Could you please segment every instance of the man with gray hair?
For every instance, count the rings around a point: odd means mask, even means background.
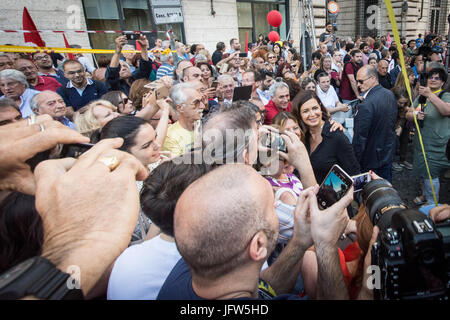
[[[161,53],[161,60],[162,64],[158,69],[156,76],[157,81],[158,80],[163,77],[166,76],[173,78],[174,68],[174,59],[172,53],[167,54],[163,53],[162,55]]]
[[[194,142],[194,127],[195,123],[199,123],[202,117],[203,111],[205,107],[201,93],[190,83],[182,83],[174,86],[171,91],[170,98],[172,99],[174,107],[179,117],[177,122],[176,122],[168,128],[166,138],[162,147],[162,151],[169,151],[173,157],[182,155],[192,149]]]
[[[75,125],[65,116],[67,111],[66,105],[63,99],[60,95],[55,92],[49,90],[45,90],[33,96],[30,102],[31,108],[35,114],[40,115],[47,114],[51,116],[55,120],[60,122],[66,126],[70,128],[75,130]]]
[[[224,75],[220,75],[217,79],[218,82],[217,91],[218,98],[217,99],[220,104],[220,100],[223,100],[223,105],[226,106],[231,106],[232,102],[235,85],[234,79],[229,75],[225,74]]]
[[[356,79],[360,91],[364,99],[358,106],[358,111],[355,116],[354,123],[354,134],[352,142],[356,157],[360,164],[361,172],[365,172],[372,170],[378,175],[385,179],[392,181],[391,171],[393,158],[395,154],[396,146],[396,126],[398,107],[394,94],[389,90],[382,87],[378,81],[378,74],[376,69],[370,66],[364,66],[357,72]]]
[[[291,112],[292,109],[291,106],[289,88],[285,82],[281,81],[276,81],[271,85],[269,90],[272,98],[265,107],[266,109],[265,124],[270,125],[274,117],[279,113],[284,111]]]
[[[25,75],[21,72],[17,70],[11,69],[6,69],[0,72],[0,89],[4,96],[0,97],[0,99],[8,98],[12,99],[19,108],[23,118],[26,118],[34,114],[30,106],[30,101],[33,96],[40,92],[35,90],[30,89]]]

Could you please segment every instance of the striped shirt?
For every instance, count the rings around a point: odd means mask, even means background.
[[[158,80],[164,76],[169,76],[169,77],[173,78],[173,73],[174,67],[171,65],[167,63],[163,63],[158,69],[156,76],[157,81]]]

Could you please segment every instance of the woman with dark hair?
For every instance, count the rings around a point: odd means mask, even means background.
[[[35,197],[17,192],[13,192],[6,197],[0,205],[0,274],[14,266],[24,261],[29,258],[40,255],[43,242],[43,227],[41,218],[35,207]]]
[[[406,161],[406,156],[410,133],[410,129],[409,124],[411,123],[406,120],[406,113],[409,106],[410,108],[410,102],[408,93],[405,88],[399,87],[394,87],[391,91],[393,92],[397,102],[398,109],[396,127],[396,132],[399,149],[400,161],[399,163],[393,161],[392,168],[395,171],[401,171],[405,168],[410,170],[414,166]]]
[[[330,132],[331,126],[329,119],[329,114],[314,91],[305,90],[295,97],[292,103],[292,110],[293,114],[297,119],[305,135],[305,145],[308,151],[315,176],[318,183],[322,182],[333,165],[337,164],[346,172],[350,175],[354,175],[360,172],[359,164],[354,154],[353,148],[348,139],[343,132],[339,131]]]
[[[257,46],[265,45],[268,43],[265,40],[264,35],[262,34],[260,34],[258,35]]]
[[[293,73],[292,67],[289,63],[285,62],[279,65],[278,66],[276,75],[277,79],[279,77],[284,78],[285,73],[289,72]]]
[[[275,54],[277,57],[277,62],[281,56],[282,57],[283,50],[280,44],[275,42],[273,45],[273,49],[272,49]]]
[[[432,68],[427,75],[427,87],[419,86],[419,94],[427,99],[424,103],[420,105],[418,97],[414,102],[413,107],[408,109],[406,119],[410,121],[414,121],[414,117],[413,113],[416,113],[416,119],[424,125],[420,129],[432,180],[432,182],[437,198],[439,195],[439,187],[440,189],[439,176],[450,168],[450,163],[446,157],[445,152],[445,148],[450,137],[450,93],[444,92],[442,88],[446,82],[448,76],[445,68]],[[433,201],[432,188],[428,176],[420,144],[418,138],[418,134],[414,136],[414,152],[413,165],[414,173],[423,179],[422,195],[414,199],[415,204],[432,203]]]
[[[206,85],[208,86],[208,88],[211,86],[213,78],[213,70],[210,64],[206,62],[200,62],[195,65],[202,71],[202,75],[200,80]]]
[[[116,106],[119,113],[123,115],[124,114],[132,114],[135,110],[131,100],[126,95],[126,94],[121,91],[117,90],[113,91],[110,91],[105,94],[100,98],[102,99],[110,102],[115,106]]]
[[[101,131],[100,136],[100,140],[119,137],[124,138],[124,144],[118,149],[132,154],[145,166],[158,161],[160,158],[160,153],[159,151],[162,143],[158,141],[156,132],[150,124],[141,118],[129,115],[116,118],[108,122]]]

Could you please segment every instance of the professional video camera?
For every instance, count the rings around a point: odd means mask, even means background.
[[[372,181],[365,185],[362,196],[367,213],[373,225],[379,227],[380,231],[376,242],[372,248],[372,265],[378,265],[381,272],[380,279],[381,287],[374,289],[374,299],[379,300],[418,299],[447,299],[450,295],[450,219],[435,225],[432,220],[423,213],[415,209],[408,209],[396,191],[388,181],[381,179]]]
[[[418,50],[418,54],[423,56],[423,60],[426,61],[428,60],[428,56],[433,52],[437,53],[441,53],[443,52],[442,48],[438,46],[434,46],[433,41],[437,36],[433,34],[428,34],[425,38],[423,43],[422,46],[420,46]]]

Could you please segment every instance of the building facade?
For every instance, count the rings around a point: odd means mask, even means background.
[[[266,36],[272,30],[277,31],[283,41],[289,35],[298,47],[300,36],[300,27],[303,15],[303,4],[308,1],[284,0],[98,0],[55,0],[48,2],[29,0],[10,0],[0,2],[0,30],[22,29],[22,13],[24,5],[28,9],[38,29],[59,30],[153,30],[147,35],[153,42],[157,37],[164,39],[168,26],[155,21],[154,13],[164,9],[155,9],[154,3],[178,8],[183,16],[183,21],[170,24],[177,38],[188,44],[203,43],[212,53],[218,41],[224,41],[228,46],[230,38],[239,38],[243,47],[246,33],[249,42],[255,41],[260,33]],[[335,23],[337,36],[342,37],[385,35],[391,31],[384,0],[336,0],[340,7],[337,17],[332,15],[327,10],[328,0],[311,0],[311,4],[314,21],[316,39],[324,30],[326,20],[331,20]],[[408,39],[415,39],[418,33],[433,32],[447,35],[448,29],[447,17],[450,4],[450,0],[392,0],[400,33]],[[113,49],[116,34],[100,33],[96,34],[78,33],[65,34],[70,44],[78,44],[85,48]],[[280,28],[270,27],[265,16],[272,10],[279,10],[284,18]],[[19,33],[1,33],[1,44],[23,44],[23,35]],[[48,46],[60,47],[64,44],[62,35],[47,33],[41,35]],[[401,7],[407,2],[407,7]]]

